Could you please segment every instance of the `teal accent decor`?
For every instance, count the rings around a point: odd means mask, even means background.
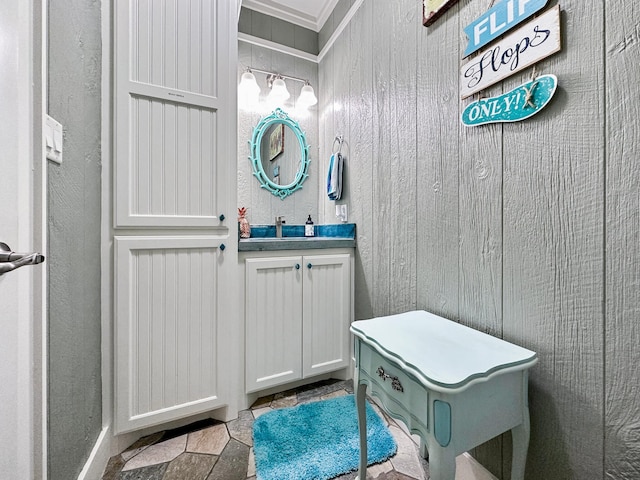
[[[263,188],[283,200],[297,190],[302,188],[302,184],[308,176],[309,161],[309,145],[307,144],[305,135],[297,122],[289,117],[286,112],[278,108],[272,113],[262,118],[254,129],[250,145],[250,155],[249,159],[252,163],[253,170],[253,174],[258,180]],[[301,154],[300,165],[293,182],[287,185],[279,185],[270,180],[264,170],[261,155],[261,147],[263,138],[270,127],[275,124],[282,124],[289,127],[295,134],[299,142]]]
[[[515,26],[543,8],[548,2],[548,0],[505,0],[499,2],[494,6],[466,27],[463,29],[470,40],[463,55],[465,57],[476,51],[500,36]]]
[[[548,104],[555,93],[557,86],[557,76],[550,74],[538,77],[500,96],[481,99],[470,104],[464,109],[461,118],[463,125],[471,127],[491,123],[517,122],[533,116],[540,111]]]
[[[438,400],[434,400],[434,435],[439,444],[443,447],[447,447],[449,445],[451,438],[451,407],[449,403]]]
[[[330,238],[348,238],[355,239],[356,224],[351,223],[345,224],[316,224],[316,236]],[[251,238],[275,238],[276,234],[274,225],[251,225]],[[296,224],[282,224],[282,237],[304,237],[304,224],[294,225]]]
[[[338,224],[316,225],[315,237],[304,237],[304,225],[290,225],[284,224],[282,228],[282,238],[276,238],[276,229],[274,225],[251,225],[251,238],[239,238],[238,251],[265,251],[280,250],[342,248],[354,248],[356,244],[356,224]]]
[[[324,480],[333,478],[358,468],[360,450],[359,441],[358,418],[354,395],[352,395],[275,410],[261,415],[254,421],[253,428],[254,449],[257,478],[264,480]],[[381,418],[366,401],[367,447],[367,456],[368,464],[378,463],[386,460],[396,453],[397,447],[393,437]]]

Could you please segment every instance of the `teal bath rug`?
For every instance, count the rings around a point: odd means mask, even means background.
[[[359,437],[356,406],[354,394],[277,410],[263,414],[255,420],[253,427],[254,451],[257,476],[257,480],[326,480],[357,469],[359,464]],[[391,434],[383,421],[367,401],[366,406],[367,419],[368,465],[387,460],[396,453],[397,446]]]

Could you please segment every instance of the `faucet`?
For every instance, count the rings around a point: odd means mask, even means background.
[[[275,218],[276,232],[276,237],[278,238],[282,238],[282,224],[286,223],[283,216],[278,216]]]

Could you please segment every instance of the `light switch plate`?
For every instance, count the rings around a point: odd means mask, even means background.
[[[63,154],[63,128],[61,124],[48,115],[45,115],[44,130],[44,135],[46,154],[46,158],[61,165]]]
[[[336,211],[336,217],[341,221],[346,223],[348,219],[348,211],[347,204],[337,204],[335,205]]]

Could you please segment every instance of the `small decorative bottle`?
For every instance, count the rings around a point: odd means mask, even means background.
[[[239,224],[240,238],[250,238],[250,232],[251,228],[249,222],[246,217],[246,207],[242,207],[238,209],[238,220]]]
[[[307,220],[305,224],[305,237],[313,237],[315,234],[314,228],[314,224],[311,218],[310,213]]]

